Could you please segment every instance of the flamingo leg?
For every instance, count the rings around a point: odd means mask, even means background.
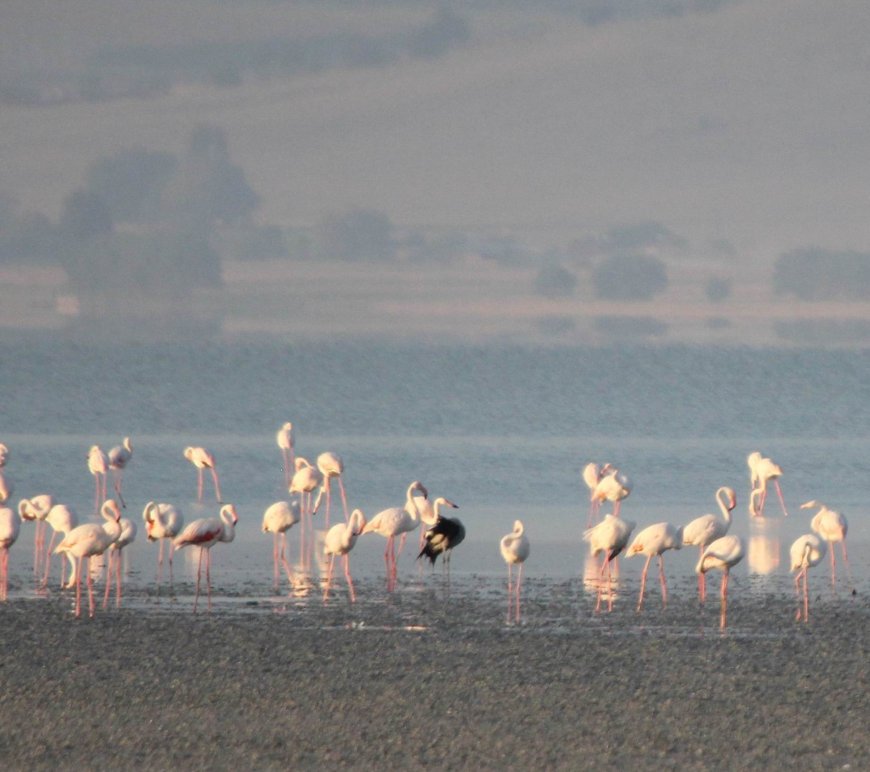
[[[206,555],[206,567],[207,589],[207,610],[211,613],[212,607],[211,596],[212,598],[210,575],[211,551],[209,548]]]
[[[643,604],[647,575],[649,566],[652,559],[652,555],[650,555],[645,563],[641,578],[640,593],[636,611],[641,611]]]
[[[289,448],[282,448],[282,452],[284,467],[284,471],[285,487],[289,488],[292,481],[292,476],[290,471],[292,467],[290,460],[290,453]]]
[[[831,580],[832,588],[836,589],[836,562],[835,555],[834,546],[833,542],[829,542],[831,566]]]
[[[277,591],[279,583],[279,533],[274,531],[273,536],[273,589]]]
[[[328,530],[330,526],[331,497],[331,486],[330,479],[327,475],[325,479],[324,485],[326,496],[325,521],[325,529]]]
[[[350,602],[354,603],[356,599],[355,591],[349,567],[349,555],[345,554],[343,557],[344,564],[345,576],[347,582],[350,598]]]
[[[778,495],[784,516],[788,516],[788,514],[785,503],[780,484],[779,484],[778,480],[774,479],[774,486]]]
[[[8,549],[4,548],[0,552],[0,600],[4,601],[7,600],[8,582]]]
[[[848,581],[851,586],[851,571],[848,559],[845,541],[845,537],[841,542],[841,548],[844,562],[846,566]]]
[[[662,603],[663,607],[667,607],[667,588],[664,570],[663,559],[662,555],[659,555],[658,559],[659,565],[659,570],[660,580],[662,595]]]
[[[92,571],[92,557],[88,555],[87,562],[87,582],[89,606],[89,617],[92,618],[95,616],[95,609],[94,586]]]
[[[704,603],[706,599],[706,573],[702,571],[699,574],[698,581],[700,602]],[[699,550],[699,558],[703,553],[705,545],[700,545]]]
[[[198,564],[196,585],[195,592],[195,598],[194,602],[193,613],[196,613],[197,609],[198,599],[200,591],[200,585],[202,565],[204,548],[200,546],[200,551]]]
[[[53,531],[46,554],[45,561],[45,569],[41,586],[46,588],[50,575],[51,559],[51,555],[57,533],[56,531]],[[61,570],[61,587],[63,587],[63,570]]]
[[[157,579],[158,591],[161,583],[162,577],[164,542],[165,540],[162,538],[158,540],[159,542],[158,552],[157,567]]]
[[[507,592],[508,603],[507,614],[507,622],[509,625],[512,619],[513,597],[512,572],[512,565],[509,561],[507,564],[508,573]]]
[[[338,476],[338,483],[342,501],[343,509],[345,517],[345,523],[349,522],[349,508],[348,506],[346,492],[341,476]]]
[[[215,491],[216,500],[218,503],[222,503],[222,498],[221,494],[219,481],[218,474],[215,468],[211,467],[210,469],[213,480]]]
[[[75,614],[77,618],[81,616],[81,568],[82,558],[78,557],[76,565],[76,591]]]
[[[720,629],[724,629],[726,625],[727,613],[727,592],[729,577],[729,571],[727,567],[723,570],[723,575],[720,594],[721,598],[720,625]]]
[[[518,573],[518,575],[515,587],[516,601],[516,606],[515,621],[519,624],[521,613],[521,591],[523,571],[523,563],[520,563]]]
[[[116,608],[120,608],[122,596],[122,572],[123,550],[119,550],[116,559]]]
[[[200,504],[202,502],[203,494],[203,469],[198,467],[197,472],[197,500]]]
[[[281,563],[284,568],[288,578],[288,580],[292,586],[293,580],[293,573],[285,556],[286,546],[286,532],[282,532],[281,537],[281,542],[280,559]]]
[[[114,558],[113,554],[114,550],[106,550],[106,569],[105,588],[103,602],[103,609],[106,610],[108,603],[111,590],[113,566]]]
[[[324,589],[323,600],[324,604],[327,600],[333,574],[335,555],[330,555],[330,560],[328,568],[326,581]]]

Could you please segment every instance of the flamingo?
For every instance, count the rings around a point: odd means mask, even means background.
[[[459,519],[440,516],[440,510],[436,524],[427,530],[424,536],[424,545],[417,558],[426,556],[433,566],[438,555],[442,555],[442,564],[446,566],[449,578],[451,552],[463,541],[466,533],[465,528]],[[435,501],[436,511],[438,511],[442,503],[453,508],[459,508],[454,503],[440,497]]]
[[[8,447],[4,443],[0,443],[0,468],[5,467],[7,463],[9,455],[9,451]]]
[[[118,537],[110,546],[107,551],[108,557],[106,564],[106,582],[103,609],[107,608],[112,582],[112,573],[114,564],[116,592],[116,607],[120,608],[122,591],[122,549],[135,540],[137,533],[137,525],[131,520],[122,516],[118,522],[120,529]]]
[[[87,523],[73,528],[55,549],[55,554],[66,553],[68,557],[75,558],[75,573],[76,593],[75,616],[81,616],[81,590],[82,560],[88,558],[87,577],[89,604],[89,616],[94,617],[93,575],[90,569],[93,556],[102,555],[118,537],[121,531],[119,521],[121,516],[119,508],[113,499],[107,499],[101,507],[100,512],[106,523],[102,525],[93,523]]]
[[[797,572],[795,579],[795,586],[799,602],[798,608],[795,619],[799,621],[803,618],[804,623],[808,621],[808,568],[818,565],[824,558],[827,548],[826,542],[814,533],[799,536],[792,544],[790,548],[790,567],[792,572]],[[801,609],[800,601],[801,597],[801,579],[803,583],[803,608]]]
[[[414,499],[414,491],[426,491],[420,481],[413,481],[408,487],[406,493],[406,502],[404,507],[390,507],[379,512],[370,519],[363,528],[362,533],[377,533],[385,537],[387,541],[384,556],[386,568],[388,590],[392,590],[395,586],[397,575],[397,555],[395,547],[395,537],[401,533],[403,546],[406,533],[411,531],[419,525],[419,514]]]
[[[813,501],[809,501],[801,505],[802,509],[814,508],[819,507],[819,511],[813,517],[810,524],[812,530],[828,543],[830,549],[831,565],[831,578],[832,586],[836,587],[836,564],[834,543],[839,542],[846,567],[849,574],[850,570],[845,542],[848,526],[847,518],[838,511],[831,510],[823,504]]]
[[[583,538],[590,546],[591,553],[594,557],[603,552],[604,556],[599,574],[598,590],[595,610],[597,613],[600,609],[604,571],[607,570],[608,602],[608,611],[612,611],[612,586],[611,563],[624,549],[636,525],[634,522],[623,519],[607,513],[602,521],[583,533]]]
[[[349,553],[353,548],[359,535],[363,532],[366,522],[363,512],[359,509],[354,509],[347,523],[339,523],[332,526],[326,534],[324,545],[324,554],[330,558],[323,598],[324,603],[327,599],[332,579],[335,557],[339,556],[343,557],[345,575],[351,602],[356,600],[355,591],[349,568]]]
[[[107,499],[106,478],[108,467],[108,458],[101,448],[97,445],[92,445],[89,450],[87,461],[88,469],[95,479],[95,511],[99,512],[103,501]]]
[[[319,504],[319,497],[316,505],[312,506],[312,492],[323,483],[323,474],[304,457],[298,456],[295,460],[295,471],[288,489],[288,493],[299,495],[301,502],[300,562],[305,570],[308,566],[310,547],[309,543],[313,527],[312,518],[316,511]]]
[[[121,491],[123,471],[131,460],[133,451],[132,447],[131,438],[128,436],[123,439],[122,444],[111,448],[107,455],[109,469],[112,471],[114,488],[122,507],[126,507]]]
[[[645,554],[647,558],[642,574],[640,593],[637,607],[637,611],[642,610],[648,568],[653,557],[658,556],[663,608],[667,606],[667,589],[664,571],[663,553],[669,549],[680,549],[682,545],[682,528],[678,528],[667,522],[662,522],[646,527],[637,534],[627,552],[628,557],[639,554]]]
[[[8,571],[9,549],[15,542],[19,535],[21,519],[16,511],[7,507],[0,507],[0,601],[6,601],[8,596]]]
[[[216,468],[214,455],[202,446],[187,446],[184,451],[184,457],[192,463],[197,469],[198,478],[197,495],[198,502],[202,503],[203,493],[203,477],[205,469],[209,469],[213,480],[215,495],[218,504],[222,503],[218,474]]]
[[[695,570],[700,576],[704,576],[708,570],[719,569],[723,572],[720,594],[721,601],[720,620],[720,629],[725,629],[727,613],[727,592],[730,569],[742,560],[745,553],[744,541],[737,535],[730,534],[718,538],[709,543],[702,551]]]
[[[211,610],[211,589],[210,576],[211,548],[219,542],[232,542],[235,536],[235,524],[239,521],[234,505],[226,504],[221,507],[219,518],[201,518],[189,523],[173,541],[173,545],[176,550],[189,546],[196,546],[200,548],[193,613],[196,613],[200,589],[203,555],[206,554],[206,568],[208,599],[208,609]]]
[[[600,503],[606,500],[614,503],[613,515],[618,517],[621,503],[631,492],[632,486],[627,476],[621,473],[617,469],[613,469],[608,473],[602,476],[592,492],[591,501],[596,510]]]
[[[500,552],[508,567],[508,613],[507,620],[510,624],[513,609],[515,622],[520,623],[520,603],[523,568],[524,563],[530,553],[530,543],[524,532],[524,526],[521,520],[517,519],[514,523],[512,532],[503,536],[500,541]],[[518,565],[518,574],[515,586],[512,581],[512,569],[515,564]]]
[[[711,542],[725,535],[729,530],[732,520],[731,513],[736,506],[736,494],[730,487],[722,486],[716,491],[715,498],[722,514],[721,518],[713,514],[706,514],[692,520],[683,529],[683,546],[699,546],[699,557]],[[700,601],[704,603],[706,596],[706,572],[698,570],[699,582],[699,593]]]
[[[289,580],[292,584],[292,572],[285,556],[286,542],[286,532],[294,525],[300,521],[300,505],[298,500],[294,499],[293,501],[278,501],[270,505],[264,512],[261,531],[273,533],[273,568],[274,586],[277,590],[279,577],[279,562],[284,567]]]
[[[279,448],[282,452],[283,463],[285,482],[285,487],[289,487],[292,477],[291,469],[294,469],[295,462],[293,423],[288,421],[284,423],[276,433],[276,441]]]
[[[590,462],[585,465],[581,473],[583,479],[590,492],[590,505],[589,514],[587,520],[587,529],[591,526],[598,513],[600,501],[594,497],[595,490],[603,476],[608,474],[612,469],[610,464],[606,463],[599,468],[598,464],[594,462]]]
[[[147,502],[143,510],[143,518],[146,530],[146,538],[150,541],[159,541],[157,581],[159,587],[162,577],[164,543],[169,540],[168,550],[170,575],[170,582],[173,582],[173,552],[172,539],[177,536],[183,526],[184,520],[182,512],[173,505],[165,502],[158,503],[152,500]]]
[[[327,451],[320,454],[316,459],[317,466],[323,477],[323,486],[326,496],[325,528],[329,529],[330,517],[330,504],[331,494],[330,481],[333,477],[337,479],[342,499],[345,520],[347,524],[349,516],[346,494],[342,478],[344,467],[342,458],[334,452]]]
[[[53,533],[45,553],[45,569],[41,583],[41,587],[47,587],[50,571],[50,563],[53,545],[58,533],[68,536],[78,525],[78,516],[73,508],[64,504],[55,504],[49,510],[44,520],[52,529]],[[73,555],[67,553],[67,558],[71,567],[70,579],[66,586],[71,586],[76,565]],[[63,579],[63,571],[61,568],[61,587],[65,586]]]
[[[39,494],[28,499],[20,499],[18,507],[18,513],[22,521],[35,522],[34,543],[34,575],[39,576],[42,564],[44,545],[45,519],[49,511],[54,504],[54,500],[52,494]]]
[[[784,516],[788,515],[778,478],[783,474],[782,468],[768,457],[762,457],[760,452],[754,451],[747,456],[747,464],[750,470],[750,485],[751,489],[750,500],[750,513],[754,516],[762,516],[767,493],[767,483],[772,481],[778,495]],[[756,496],[761,498],[756,507],[755,503]],[[760,491],[756,495],[756,490]]]

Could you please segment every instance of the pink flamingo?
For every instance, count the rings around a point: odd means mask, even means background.
[[[812,532],[801,536],[792,543],[790,550],[790,567],[792,572],[797,572],[795,578],[795,586],[799,601],[799,605],[796,615],[796,621],[808,622],[808,607],[809,603],[808,584],[808,568],[818,565],[824,558],[827,547],[826,542]],[[803,609],[800,604],[801,594],[803,599]],[[803,585],[803,593],[801,593],[801,581]]]
[[[608,604],[608,611],[612,611],[613,601],[611,563],[625,548],[636,524],[632,522],[607,513],[602,521],[583,533],[583,538],[590,546],[590,550],[593,558],[603,551],[604,555],[599,573],[595,612],[600,610],[603,582],[603,575],[607,570]]]
[[[723,485],[717,491],[715,495],[716,500],[722,514],[721,519],[713,514],[706,514],[694,519],[683,528],[683,546],[699,546],[699,556],[703,553],[708,544],[725,535],[729,530],[732,520],[731,513],[736,506],[736,496],[733,489]],[[698,571],[699,579],[699,593],[700,601],[704,602],[706,598],[706,572]]]
[[[188,524],[174,540],[173,545],[176,550],[189,546],[196,546],[200,548],[193,613],[196,613],[200,588],[203,556],[206,555],[206,569],[208,600],[208,609],[211,610],[211,589],[210,574],[211,548],[219,542],[231,543],[235,536],[234,528],[239,519],[233,504],[227,504],[221,507],[219,518],[204,518],[198,519]]]
[[[49,580],[52,549],[58,533],[63,534],[65,538],[72,530],[78,526],[78,516],[73,508],[64,504],[56,504],[49,509],[45,521],[52,529],[53,533],[45,553],[44,565],[45,569],[42,579],[41,586],[46,587]],[[71,567],[70,579],[65,583],[63,577],[63,569],[61,565],[61,587],[72,585],[76,565],[73,556],[68,553],[66,555]]]
[[[81,589],[82,559],[88,558],[87,578],[89,605],[89,616],[94,617],[94,607],[93,578],[91,568],[91,561],[93,557],[104,553],[120,534],[120,510],[114,500],[108,498],[103,504],[100,511],[106,523],[102,525],[91,523],[80,525],[72,529],[65,537],[55,550],[55,554],[66,553],[68,557],[75,558],[75,575],[76,593],[75,616],[81,616]]]
[[[592,492],[591,497],[591,502],[597,509],[604,500],[609,501],[614,504],[613,515],[618,517],[622,501],[630,495],[632,486],[627,476],[621,473],[616,469],[612,469],[608,473],[602,476]]]
[[[108,557],[106,563],[106,582],[103,609],[107,608],[111,589],[113,568],[114,567],[116,591],[116,607],[120,608],[122,591],[122,550],[129,544],[134,541],[137,534],[136,524],[130,519],[122,517],[119,521],[120,531],[118,537],[110,546],[107,551]]]
[[[28,499],[20,499],[18,507],[19,516],[22,521],[35,522],[34,541],[34,575],[39,577],[42,567],[44,549],[45,519],[54,502],[53,496],[49,494],[39,494]]]
[[[831,510],[826,506],[815,501],[809,501],[800,506],[803,508],[812,508],[819,507],[819,512],[811,519],[811,529],[827,542],[830,548],[831,566],[831,577],[832,587],[836,587],[836,562],[834,544],[838,541],[841,545],[841,549],[847,572],[851,576],[845,541],[848,528],[848,522],[845,516],[837,511]]]
[[[342,458],[334,452],[328,451],[320,454],[317,458],[317,466],[323,477],[323,486],[326,497],[325,526],[329,530],[330,522],[330,509],[331,491],[330,482],[333,477],[337,479],[342,500],[346,524],[349,518],[349,513],[345,488],[343,484],[342,476],[344,469],[344,464]]]
[[[133,451],[132,447],[131,438],[128,436],[123,439],[122,444],[111,448],[107,455],[109,468],[113,474],[113,481],[114,489],[123,508],[126,507],[121,491],[123,471],[131,460]]]
[[[89,450],[87,461],[88,469],[95,479],[95,511],[99,512],[103,501],[107,499],[107,488],[106,477],[108,469],[108,458],[98,445],[93,445]]]
[[[312,506],[312,492],[323,483],[323,474],[304,457],[298,456],[295,460],[295,471],[288,490],[291,495],[296,494],[300,497],[301,505],[300,548],[300,563],[305,571],[309,566],[310,543],[313,527],[312,518],[317,509],[317,505]]]
[[[766,499],[768,482],[772,481],[779,498],[784,517],[788,515],[780,485],[779,480],[783,473],[782,468],[768,457],[762,457],[760,452],[756,451],[749,454],[747,458],[747,464],[750,470],[750,514],[754,516],[762,516]],[[760,499],[756,506],[756,498]]]
[[[209,469],[213,480],[216,500],[220,504],[222,500],[220,489],[218,474],[216,468],[214,455],[202,446],[187,446],[184,451],[184,457],[188,460],[196,467],[198,476],[197,493],[197,501],[201,503],[203,498],[203,477],[205,469]]]

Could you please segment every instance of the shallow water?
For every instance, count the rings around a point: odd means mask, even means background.
[[[272,591],[271,538],[259,530],[267,504],[284,497],[281,457],[273,436],[283,420],[294,421],[297,453],[312,458],[327,449],[342,455],[350,504],[369,515],[402,503],[409,480],[423,479],[432,494],[453,499],[469,534],[453,558],[451,587],[496,596],[503,591],[505,569],[497,545],[517,517],[523,520],[533,548],[526,566],[528,607],[558,608],[556,596],[593,598],[595,590],[581,537],[587,518],[587,492],[579,473],[586,461],[612,462],[630,476],[634,487],[621,512],[640,527],[665,519],[679,525],[716,508],[713,495],[719,485],[733,486],[739,496],[732,529],[747,540],[748,556],[733,572],[732,596],[793,593],[787,558],[788,544],[807,529],[812,512],[798,508],[803,501],[817,498],[850,518],[851,584],[840,564],[841,594],[853,587],[863,599],[870,574],[863,510],[868,494],[864,460],[870,456],[870,428],[864,408],[870,389],[870,353],[854,352],[619,347],[547,350],[385,346],[144,345],[110,348],[32,340],[26,345],[1,344],[0,386],[5,396],[1,438],[12,450],[5,475],[15,486],[12,501],[46,491],[75,507],[83,521],[93,514],[93,480],[86,468],[87,448],[97,442],[106,449],[130,434],[135,454],[122,482],[127,515],[140,525],[137,541],[124,551],[130,603],[152,608],[157,545],[145,542],[140,512],[150,498],[178,504],[188,520],[218,514],[207,478],[205,503],[195,503],[196,470],[181,456],[186,444],[203,444],[215,452],[225,501],[234,502],[240,515],[236,541],[213,549],[215,609],[253,612],[320,601],[316,590],[303,599]],[[747,453],[758,448],[782,465],[788,519],[771,493],[765,520],[749,522]],[[362,605],[385,603],[383,538],[367,534],[351,553]],[[419,536],[414,533],[400,560],[400,594],[421,595],[442,578],[414,560]],[[693,597],[696,551],[687,549],[664,558],[674,605]],[[36,596],[31,577],[33,526],[26,524],[12,552],[13,595]],[[160,608],[188,610],[197,555],[190,550],[179,555],[176,573],[177,604],[160,602]],[[633,607],[643,559],[621,559],[620,606]],[[830,571],[826,561],[810,579],[821,592]],[[658,603],[658,585],[650,569],[650,605]],[[291,531],[289,553],[295,559],[298,535]],[[335,602],[343,602],[340,569]],[[536,595],[535,581],[548,587]]]

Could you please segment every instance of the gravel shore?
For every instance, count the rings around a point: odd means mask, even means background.
[[[14,599],[0,607],[0,638],[3,654],[0,681],[0,755],[5,769],[272,769],[341,767],[362,768],[611,769],[870,768],[869,609],[859,595],[814,599],[809,624],[794,622],[795,601],[789,595],[756,595],[731,601],[728,630],[718,631],[718,602],[700,610],[688,591],[664,611],[655,596],[640,615],[626,599],[610,614],[592,614],[592,600],[571,583],[539,582],[528,587],[523,625],[505,625],[500,583],[448,598],[443,587],[387,597],[380,587],[357,587],[363,600],[351,608],[340,594],[328,605],[243,603],[195,616],[188,609],[132,598],[127,607],[76,620],[70,616],[69,598]]]

